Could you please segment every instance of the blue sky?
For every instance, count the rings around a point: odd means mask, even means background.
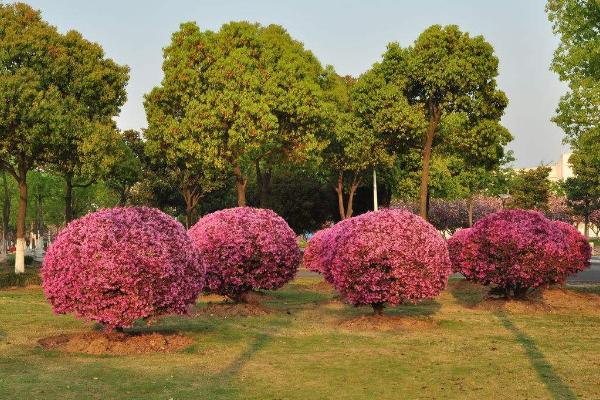
[[[131,78],[128,87],[128,101],[117,120],[121,129],[139,129],[147,126],[142,102],[144,94],[161,81],[162,48],[169,43],[171,35],[183,21],[196,21],[202,29],[217,30],[223,23],[233,20],[247,20],[264,24],[275,23],[283,25],[293,37],[301,41],[325,64],[332,64],[340,74],[359,75],[378,61],[388,42],[397,41],[407,46],[427,27],[433,24],[455,24],[474,35],[483,35],[494,47],[500,62],[499,86],[507,93],[510,101],[503,122],[516,138],[510,147],[515,153],[517,166],[533,166],[554,161],[560,156],[562,131],[550,121],[560,97],[567,89],[549,69],[552,54],[558,43],[544,12],[545,0],[395,0],[350,1],[332,0],[260,0],[256,1],[170,0],[110,0],[94,1],[72,0],[29,0],[29,4],[42,11],[44,18],[62,31],[75,29],[83,33],[85,37],[101,44],[110,58],[131,67]]]

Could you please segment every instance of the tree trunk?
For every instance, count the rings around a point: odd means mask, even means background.
[[[2,225],[2,229],[6,239],[8,236],[9,222],[10,216],[11,200],[8,186],[7,175],[4,171],[2,174],[3,178],[3,192],[4,198],[2,214],[3,221]]]
[[[430,190],[428,186],[427,190],[426,199],[425,215],[425,219],[428,220],[428,215],[429,217],[431,199]]]
[[[193,189],[187,188],[182,190],[186,208],[186,228],[189,229],[193,222],[195,215],[195,210],[200,198],[200,197]]]
[[[338,175],[338,179],[336,188],[335,189],[337,193],[338,199],[338,206],[340,217],[341,221],[342,220],[346,219],[346,213],[344,204],[343,191],[343,174],[341,171]]]
[[[257,189],[258,193],[259,205],[262,208],[269,208],[269,201],[271,193],[272,185],[272,169],[268,168],[263,172],[261,169],[259,160],[257,160],[256,163]]]
[[[64,176],[66,184],[65,195],[65,223],[67,224],[72,221],[74,217],[73,212],[73,175],[69,173]]]
[[[360,183],[360,179],[355,177],[352,183],[349,194],[347,202],[346,211],[346,218],[348,218],[352,217],[353,211],[353,201],[355,193]]]
[[[251,302],[249,294],[251,292],[247,291],[243,291],[243,292],[236,293],[229,296],[228,297],[233,301],[236,303],[245,303],[247,304]]]
[[[18,180],[19,192],[19,203],[16,228],[16,244],[15,267],[15,274],[25,273],[25,262],[24,258],[25,254],[25,224],[27,204],[27,191],[26,172],[20,175]]]
[[[123,187],[118,190],[119,192],[119,200],[118,205],[119,207],[123,207],[126,205],[128,197],[128,193],[129,191],[127,187]]]
[[[374,313],[374,315],[378,316],[382,316],[383,314],[384,306],[385,308],[384,303],[373,303],[372,305],[371,303]]]
[[[440,113],[438,108],[433,103],[430,99],[429,106],[429,124],[426,135],[423,152],[422,174],[419,195],[419,211],[422,218],[427,219],[427,196],[429,181],[430,161],[431,157],[433,140],[440,120]]]
[[[243,177],[241,170],[239,165],[235,165],[233,170],[236,179],[236,183],[238,203],[238,207],[246,207],[246,194],[247,178]]]
[[[376,170],[374,167],[372,172],[373,176],[373,211],[378,211],[378,202],[377,183],[377,179]]]
[[[590,235],[589,234],[589,226],[590,224],[589,219],[589,215],[587,212],[584,217],[584,233],[585,237],[589,239]]]
[[[467,199],[468,217],[468,227],[472,227],[473,223],[473,197],[471,196]]]

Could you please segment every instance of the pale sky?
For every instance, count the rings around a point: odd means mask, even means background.
[[[117,121],[121,129],[139,129],[147,126],[142,96],[161,81],[162,48],[168,44],[172,33],[185,21],[196,21],[202,29],[218,30],[223,23],[234,20],[245,20],[265,24],[276,23],[284,26],[294,38],[301,41],[325,64],[332,64],[339,73],[358,76],[379,60],[388,42],[397,41],[403,46],[411,44],[424,29],[433,24],[456,24],[473,35],[483,35],[494,47],[500,63],[499,87],[506,92],[510,101],[502,122],[516,138],[509,147],[515,151],[516,166],[533,166],[554,161],[560,156],[562,131],[550,121],[559,99],[567,88],[548,67],[558,42],[544,13],[544,0],[374,0],[370,1],[348,0],[256,0],[196,0],[119,0],[86,1],[82,0],[29,0],[29,4],[43,12],[43,18],[63,31],[76,28],[88,39],[100,43],[109,57],[132,68],[128,89],[128,99]]]

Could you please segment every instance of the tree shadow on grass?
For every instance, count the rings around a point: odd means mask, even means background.
[[[431,299],[427,299],[414,304],[407,303],[396,306],[386,305],[382,316],[389,317],[421,318],[430,317],[438,312],[442,306],[438,301]],[[369,316],[373,315],[373,308],[367,305],[363,306],[355,306],[345,303],[340,300],[335,300],[330,305],[335,305],[335,307],[329,307],[325,303],[325,312],[337,318],[341,318],[365,316]]]
[[[494,313],[506,329],[512,333],[523,348],[531,364],[536,371],[540,380],[546,387],[554,399],[568,400],[577,399],[576,394],[563,381],[560,376],[556,373],[551,365],[546,359],[544,355],[537,346],[534,340],[528,335],[517,327],[504,312],[499,311]]]
[[[487,287],[462,279],[459,280],[455,280],[449,283],[449,289],[452,295],[457,301],[460,304],[468,308],[472,308],[483,302],[490,291]]]

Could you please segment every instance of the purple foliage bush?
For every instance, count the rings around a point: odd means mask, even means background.
[[[487,285],[495,284],[505,296],[524,297],[530,289],[557,283],[563,283],[568,275],[580,269],[583,265],[579,257],[575,263],[572,253],[575,241],[565,234],[565,229],[558,223],[550,221],[541,212],[521,210],[505,210],[489,215],[476,223],[467,235],[455,240],[462,243],[460,252],[452,251],[453,263],[467,279]]]
[[[446,287],[451,268],[446,242],[434,227],[418,216],[405,210],[389,209],[376,212],[370,212],[341,222],[326,233],[322,246],[324,250],[321,269],[328,269],[331,281],[343,299],[354,305],[371,305],[376,313],[380,314],[385,304],[395,305],[436,296]]]
[[[463,248],[468,241],[469,236],[471,233],[472,228],[465,228],[457,231],[453,236],[449,238],[447,244],[453,272],[461,272],[461,256]]]
[[[101,210],[87,215],[68,224],[59,234],[48,250],[42,268],[43,287],[46,296],[56,313],[63,314],[73,312],[76,316],[104,324],[107,329],[130,327],[136,320],[170,313],[185,314],[190,304],[194,304],[202,288],[204,273],[196,252],[182,225],[171,217],[156,209],[143,207],[127,207]]]
[[[323,258],[324,247],[327,236],[333,228],[332,226],[328,228],[322,229],[316,232],[309,241],[304,251],[303,258],[303,266],[309,270],[323,274],[327,268]]]
[[[568,274],[573,274],[582,271],[588,267],[592,253],[591,247],[586,237],[582,234],[572,225],[561,221],[552,221],[564,234],[568,249],[568,261],[565,267]]]
[[[206,271],[206,289],[214,293],[227,296],[237,301],[243,301],[245,293],[251,290],[264,289],[270,290],[278,289],[293,278],[297,270],[300,259],[300,252],[295,235],[284,219],[271,210],[246,207],[240,207],[222,210],[206,215],[191,228],[188,233],[199,252]]]
[[[326,282],[333,284],[333,279],[330,268],[331,260],[336,249],[336,239],[338,234],[343,231],[344,227],[350,224],[352,219],[345,219],[331,227],[323,229],[315,233],[309,242],[305,250],[303,261],[305,267],[310,270],[322,274]]]

